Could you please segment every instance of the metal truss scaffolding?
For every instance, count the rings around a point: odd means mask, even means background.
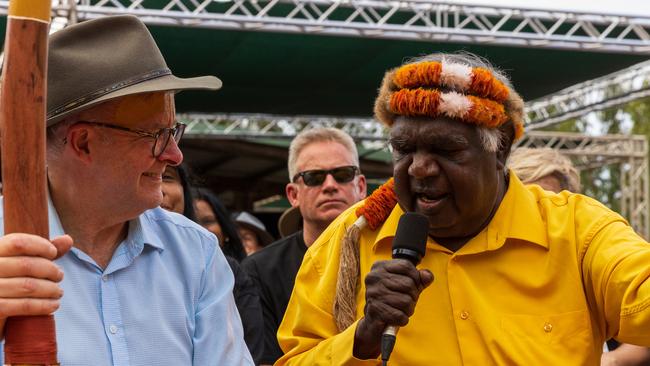
[[[53,0],[55,16],[68,18],[73,22],[107,15],[127,13],[136,15],[149,24],[194,27],[300,33],[345,36],[487,44],[629,53],[650,53],[650,17],[633,14],[615,15],[591,12],[538,9],[519,7],[461,4],[445,1],[421,0],[156,0]],[[8,1],[4,0],[0,2],[0,14],[7,14]]]
[[[650,61],[646,61],[608,75],[581,83],[575,85],[545,97],[526,103],[527,119],[527,130],[543,128],[572,118],[576,118],[591,112],[605,109],[624,104],[630,101],[650,96]]]
[[[326,117],[328,116],[293,116],[230,114],[219,115],[201,114],[180,114],[177,119],[188,125],[184,132],[189,135],[200,136],[211,136],[217,138],[291,138],[303,130],[316,127],[335,127],[343,130],[352,136],[356,141],[385,141],[385,129],[383,125],[373,119]]]
[[[517,143],[517,147],[529,147],[533,148],[548,147],[559,150],[564,154],[571,157],[579,170],[590,169],[608,165],[617,165],[621,173],[620,183],[621,191],[621,213],[630,223],[637,233],[643,236],[646,240],[650,239],[650,209],[648,141],[644,136],[632,136],[612,135],[593,137],[581,134],[539,131],[530,131]]]
[[[130,13],[138,16],[148,24],[221,29],[233,29],[394,39],[407,39],[482,44],[513,45],[517,46],[630,53],[650,55],[650,16],[589,13],[577,11],[545,10],[517,7],[460,4],[447,1],[419,0],[390,1],[384,0],[52,0],[54,20],[52,30],[60,29],[69,23],[108,15]],[[572,118],[650,95],[650,60],[598,79],[581,83],[543,98],[527,103],[527,130],[539,129]],[[0,0],[0,15],[7,13],[9,1]]]

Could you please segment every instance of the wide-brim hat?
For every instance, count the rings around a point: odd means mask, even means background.
[[[101,18],[84,22],[64,28],[51,36],[49,42],[48,67],[47,125],[51,126],[65,117],[106,101],[124,96],[149,92],[166,91],[178,91],[192,89],[217,90],[222,87],[222,82],[214,76],[206,76],[190,78],[180,78],[173,75],[148,29],[136,16],[122,15]]]
[[[298,206],[292,207],[284,211],[278,221],[278,230],[282,238],[290,235],[302,229],[303,219]]]
[[[247,228],[255,233],[261,242],[261,246],[266,246],[274,241],[273,237],[267,232],[265,226],[258,218],[247,212],[243,211],[235,216],[234,220],[236,224],[242,227]]]

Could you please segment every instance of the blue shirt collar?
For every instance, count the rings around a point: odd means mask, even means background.
[[[164,250],[164,244],[160,237],[152,228],[147,217],[142,214],[128,222],[128,231],[127,236],[123,243],[127,245],[132,253],[141,253],[145,244],[161,251]],[[50,239],[65,234],[57,211],[53,204],[50,196],[48,193],[48,207],[49,225]]]

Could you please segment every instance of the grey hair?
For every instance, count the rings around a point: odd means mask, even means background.
[[[76,121],[69,119],[64,119],[64,120],[53,125],[47,128],[46,133],[46,144],[48,153],[56,153],[60,152],[65,144],[66,135],[69,127]]]
[[[301,151],[309,144],[317,142],[336,142],[344,146],[351,154],[355,166],[359,167],[359,160],[356,145],[350,135],[340,129],[328,127],[321,127],[302,131],[293,139],[289,147],[288,168],[290,182],[297,173],[297,170],[296,164]]]
[[[560,182],[561,188],[576,193],[580,193],[580,176],[578,171],[574,166],[570,159],[556,150],[549,148],[516,148],[511,154],[508,160],[507,165],[525,184],[533,182],[550,175],[556,176]]]
[[[489,128],[481,126],[477,126],[477,130],[482,147],[486,152],[497,152],[504,143],[505,136],[500,130],[496,129]]]
[[[57,154],[61,152],[66,143],[66,136],[70,127],[76,123],[80,122],[75,114],[60,121],[46,129],[46,147],[48,154]],[[105,134],[100,134],[100,141],[104,143],[110,143],[111,141],[110,137]]]

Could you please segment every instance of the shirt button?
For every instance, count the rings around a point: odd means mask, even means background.
[[[543,328],[546,333],[547,333],[551,332],[553,327],[552,324],[548,323],[545,323],[545,324]]]
[[[460,318],[463,320],[465,320],[469,318],[469,313],[466,311],[462,311],[460,314]]]
[[[109,331],[113,334],[116,334],[118,330],[117,326],[116,325],[112,325],[109,327]]]
[[[108,280],[108,275],[103,275],[102,277],[102,281],[107,282]]]

